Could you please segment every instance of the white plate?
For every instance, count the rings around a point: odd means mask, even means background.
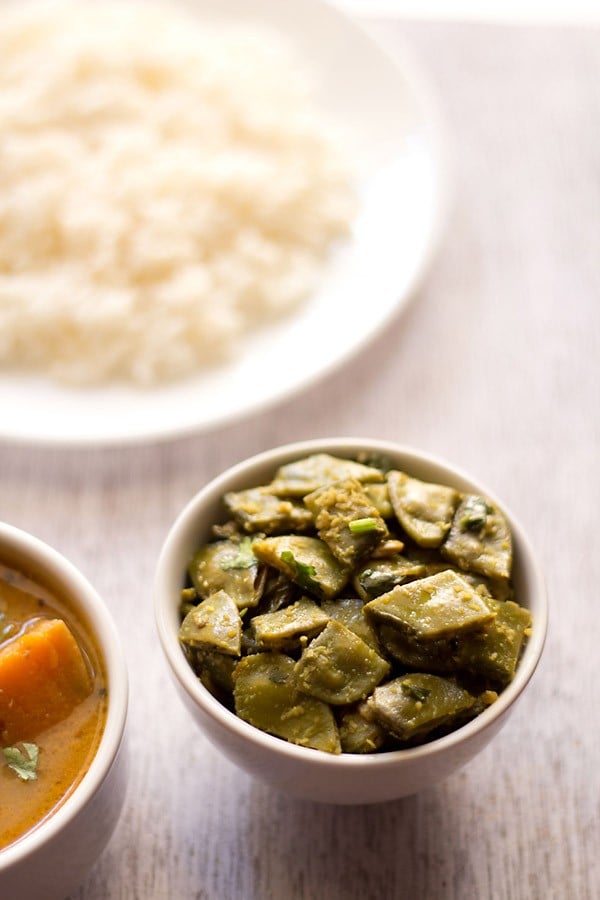
[[[235,361],[168,387],[141,389],[118,387],[76,390],[49,383],[40,378],[3,375],[0,379],[0,439],[72,445],[129,443],[170,438],[232,422],[293,395],[344,362],[376,334],[407,303],[431,255],[440,229],[445,189],[442,144],[437,112],[426,83],[412,60],[405,54],[393,61],[353,21],[317,0],[290,3],[274,0],[187,0],[188,5],[211,21],[251,22],[278,30],[309,61],[318,78],[317,102],[350,136],[359,166],[361,207],[351,241],[332,262],[317,293],[294,314],[242,342]]]

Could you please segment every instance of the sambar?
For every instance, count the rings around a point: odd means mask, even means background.
[[[40,824],[62,804],[85,775],[97,750],[105,724],[107,707],[106,675],[101,657],[85,623],[77,619],[64,599],[19,571],[0,563],[0,851]]]

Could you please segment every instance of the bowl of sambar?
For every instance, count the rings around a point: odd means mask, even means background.
[[[0,896],[50,900],[66,896],[80,884],[111,836],[120,814],[125,792],[127,760],[124,745],[128,692],[127,673],[119,638],[108,612],[94,588],[68,560],[40,540],[12,526],[0,522],[0,798]]]

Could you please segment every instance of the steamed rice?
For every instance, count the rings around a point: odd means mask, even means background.
[[[295,307],[311,292],[334,242],[348,232],[354,205],[349,180],[338,149],[312,107],[309,80],[274,36],[239,30],[208,30],[195,19],[172,7],[121,3],[95,5],[63,2],[2,10],[0,22],[0,365],[40,371],[77,385],[123,378],[145,384],[180,377],[233,354],[244,332]]]

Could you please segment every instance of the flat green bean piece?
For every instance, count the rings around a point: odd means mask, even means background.
[[[387,483],[380,484],[376,483],[363,484],[365,493],[371,502],[377,509],[380,515],[385,519],[390,519],[394,515],[392,506],[389,495],[389,489]]]
[[[398,471],[391,471],[387,477],[391,502],[395,513],[405,532],[419,545],[425,547],[439,547],[451,527],[454,511],[459,501],[458,491],[445,486],[421,481]]]
[[[337,621],[331,620],[318,637],[313,640],[303,652],[294,670],[297,685],[300,690],[333,705],[349,704],[366,697],[373,689],[389,673],[390,665],[354,633]]]
[[[261,561],[280,570],[301,588],[320,599],[336,596],[348,581],[349,571],[335,558],[326,543],[317,538],[300,535],[285,535],[277,537],[271,537],[255,541],[253,546],[254,552]]]
[[[354,576],[353,583],[362,599],[368,601],[388,592],[398,585],[423,576],[427,574],[426,567],[423,563],[411,560],[399,554],[396,554],[386,559],[368,559]]]
[[[257,728],[301,746],[333,753],[341,753],[341,748],[337,726],[330,707],[316,698],[302,694],[295,688],[293,676],[294,659],[279,653],[260,653],[242,659],[237,665],[234,674],[234,700],[236,714]]]
[[[259,487],[243,491],[227,493],[224,498],[225,505],[233,517],[246,532],[253,533],[277,534],[293,531],[305,531],[313,525],[313,518],[310,510],[300,503],[287,499],[283,499],[269,492],[267,487]]]
[[[363,613],[364,607],[363,601],[358,598],[350,597],[348,598],[340,598],[323,602],[322,609],[330,618],[334,619],[347,627],[376,651],[378,647],[378,640],[375,631]]]
[[[414,636],[422,640],[438,640],[442,638],[457,637],[467,632],[481,629],[495,618],[496,612],[467,582],[455,573],[449,570],[399,586],[365,605],[365,613],[377,621],[382,621],[395,627],[408,636]]]
[[[370,466],[364,465],[353,460],[344,459],[321,453],[287,464],[279,468],[270,487],[271,491],[280,496],[289,496],[302,497],[322,486],[337,481],[349,478],[353,478],[363,483],[375,483],[384,481],[384,476],[381,470]]]
[[[277,611],[256,616],[251,620],[251,626],[256,640],[261,647],[277,648],[301,637],[306,639],[314,636],[326,626],[329,620],[328,614],[313,601],[304,597],[296,602]]]
[[[386,741],[387,733],[371,714],[366,701],[362,701],[355,706],[345,709],[340,713],[339,730],[342,752],[359,754],[366,753],[372,753],[380,749]]]
[[[190,647],[195,648],[215,649],[223,653],[239,657],[241,650],[241,620],[237,606],[225,591],[219,591],[200,603],[187,614],[179,630],[179,640]]]
[[[458,643],[457,658],[459,666],[492,681],[496,686],[503,687],[511,681],[515,673],[523,642],[531,625],[531,616],[529,611],[511,601],[498,602],[492,599],[491,603],[496,613],[495,619],[483,631],[466,636]]]
[[[475,704],[476,698],[451,679],[429,674],[415,673],[400,677],[375,689],[369,702],[369,706],[375,717],[384,728],[403,741],[424,737],[432,731],[442,727],[448,728],[465,719],[467,714]]]
[[[389,536],[385,522],[356,479],[346,479],[323,487],[305,497],[304,502],[313,514],[319,536],[328,546],[334,556],[346,567],[353,567],[363,558],[369,555],[378,544]]]
[[[504,516],[489,500],[473,495],[468,495],[462,501],[456,511],[450,532],[441,550],[444,556],[465,571],[497,578],[510,578],[512,563],[512,542],[510,530]]]
[[[202,546],[192,559],[188,568],[190,578],[200,597],[206,598],[220,590],[225,590],[231,597],[239,608],[255,607],[260,600],[261,590],[261,581],[259,577],[259,564],[253,552],[251,538],[247,537],[240,541],[222,540]]]
[[[457,656],[457,639],[420,640],[413,635],[408,635],[400,630],[388,624],[381,624],[377,630],[381,647],[386,657],[397,661],[403,668],[439,674],[450,674],[458,672],[461,668]]]

